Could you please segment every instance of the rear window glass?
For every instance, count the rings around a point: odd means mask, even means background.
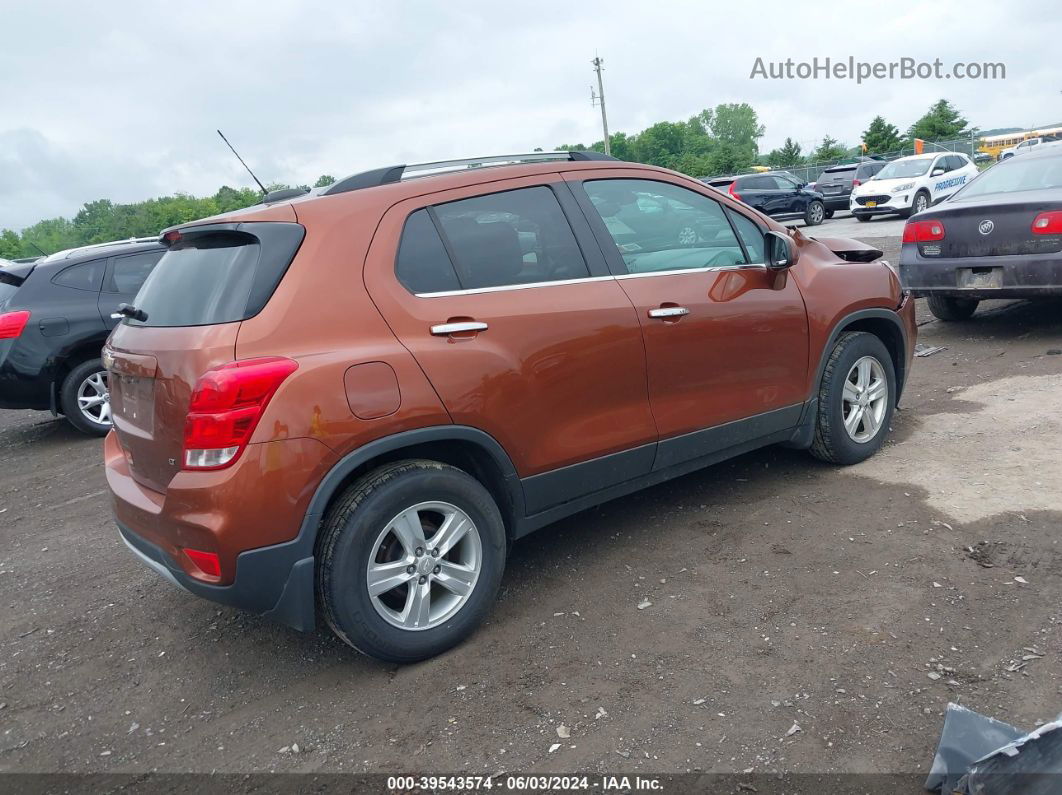
[[[1057,155],[1049,158],[1035,157],[1030,160],[1023,160],[1018,158],[1008,159],[992,167],[970,182],[953,197],[952,202],[989,194],[997,194],[1062,188],[1062,150]]]
[[[221,233],[194,238],[167,251],[144,283],[133,302],[136,307],[148,314],[145,322],[125,320],[132,325],[161,326],[186,326],[209,325],[245,320],[261,247],[248,235]]]

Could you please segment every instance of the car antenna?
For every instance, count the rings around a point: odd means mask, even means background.
[[[33,248],[34,248],[41,253],[42,256],[49,256],[42,248],[32,241],[27,241]]]
[[[268,193],[266,188],[249,167],[221,131],[218,128],[217,133],[230,149],[258,185],[264,195]]]

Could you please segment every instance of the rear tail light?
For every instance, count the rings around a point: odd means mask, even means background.
[[[0,339],[10,339],[19,337],[27,323],[31,315],[30,311],[22,310],[6,313],[0,313]]]
[[[184,553],[200,571],[209,576],[214,577],[221,577],[221,570],[219,556],[215,553],[185,548]]]
[[[193,391],[185,426],[183,467],[192,470],[220,469],[232,464],[246,446],[268,402],[285,379],[299,367],[296,361],[281,357],[268,357],[228,363],[209,370],[199,379]]]
[[[902,239],[902,243],[919,243],[939,241],[945,239],[945,232],[943,223],[935,220],[927,220],[925,221],[909,221],[905,226]]]
[[[857,179],[853,179],[852,187],[854,188],[859,186],[862,184],[861,180]]]
[[[1050,211],[1038,214],[1032,223],[1031,230],[1033,234],[1042,235],[1057,235],[1062,234],[1062,212],[1058,211]]]
[[[741,197],[735,187],[736,181],[730,184],[728,189],[728,193],[736,200],[741,201]]]

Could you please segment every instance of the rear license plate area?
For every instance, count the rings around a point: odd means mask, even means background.
[[[112,410],[116,416],[129,425],[142,431],[150,432],[153,424],[154,396],[154,379],[117,373],[112,373],[110,377],[117,382],[111,388]]]
[[[1003,287],[1003,267],[979,267],[977,268],[958,268],[958,287],[966,289],[999,289]]]

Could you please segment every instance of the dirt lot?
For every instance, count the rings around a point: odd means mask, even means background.
[[[827,467],[796,451],[768,449],[603,506],[550,527],[515,546],[499,605],[487,625],[463,647],[427,663],[397,669],[364,658],[323,633],[309,637],[192,597],[166,583],[127,553],[110,521],[99,446],[44,414],[0,412],[0,601],[0,771],[598,771],[925,771],[951,700],[1025,727],[1062,710],[1062,549],[1062,471],[1057,450],[1062,424],[1062,354],[1062,306],[1015,302],[987,307],[968,322],[944,326],[923,314],[922,343],[947,349],[917,362],[887,445],[877,457],[850,470]]]

